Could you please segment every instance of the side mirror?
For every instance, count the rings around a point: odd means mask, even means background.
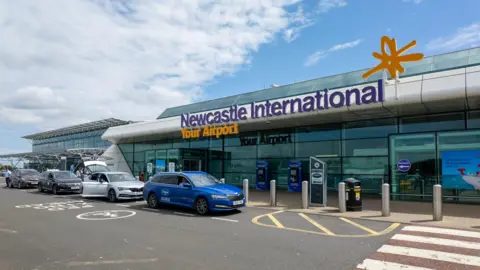
[[[191,188],[192,187],[190,183],[184,183],[181,185],[185,188]]]

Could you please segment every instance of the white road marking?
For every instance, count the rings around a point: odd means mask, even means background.
[[[130,205],[122,204],[116,204],[117,206],[126,207],[130,207]]]
[[[75,262],[69,262],[67,265],[71,267],[78,266],[85,266],[98,265],[115,264],[134,263],[144,263],[155,262],[159,259],[155,258],[150,258],[152,259],[135,259],[115,260],[95,261]]]
[[[18,232],[14,230],[0,228],[0,232],[11,233],[11,234],[15,234]]]
[[[432,270],[434,269],[428,268],[418,267],[395,263],[383,261],[374,260],[370,259],[365,259],[361,264],[357,265],[358,270],[359,269],[372,270],[387,270],[385,269],[392,270]]]
[[[105,210],[101,211],[98,211],[83,213],[76,216],[78,219],[87,220],[108,220],[126,218],[133,216],[137,213],[136,212],[128,210]],[[126,215],[121,215],[123,213]]]
[[[402,234],[397,234],[392,237],[392,239],[397,240],[408,241],[422,243],[440,245],[447,246],[451,246],[463,248],[473,249],[480,250],[480,243],[471,242],[455,240],[446,239],[429,237],[421,236],[408,235]]]
[[[459,236],[476,238],[480,238],[480,233],[478,232],[466,231],[450,229],[438,228],[431,227],[413,226],[407,226],[402,229],[402,230],[409,231],[414,231],[430,233],[443,234],[451,235],[455,236]]]
[[[228,219],[224,218],[212,217],[212,219],[217,220],[225,221],[230,222],[239,222],[238,220]]]
[[[196,216],[193,214],[179,212],[173,212],[174,214],[186,216]]]
[[[384,245],[377,251],[379,252],[400,255],[434,260],[438,260],[442,261],[455,263],[460,264],[476,266],[480,266],[480,257],[445,252],[413,248],[398,246]]]

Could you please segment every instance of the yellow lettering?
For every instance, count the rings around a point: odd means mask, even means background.
[[[209,133],[209,127],[207,126],[203,129],[203,133],[202,136],[210,136]]]

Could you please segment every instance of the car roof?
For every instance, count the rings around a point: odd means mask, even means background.
[[[129,174],[125,172],[118,172],[120,171],[115,172],[109,171],[105,171],[107,172],[96,172],[96,173],[111,174]]]
[[[199,175],[201,174],[204,175],[208,174],[202,171],[184,171],[182,172],[161,172],[154,174],[157,175],[187,175],[185,176],[194,175]]]

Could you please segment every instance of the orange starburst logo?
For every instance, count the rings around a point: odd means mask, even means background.
[[[423,59],[424,55],[420,53],[415,53],[403,55],[406,51],[416,46],[416,41],[414,40],[399,50],[397,52],[397,47],[396,40],[390,38],[384,35],[381,39],[381,54],[377,52],[373,52],[373,56],[377,59],[380,60],[380,64],[363,74],[363,78],[365,79],[377,72],[383,70],[387,70],[393,79],[397,78],[397,72],[402,73],[406,72],[401,63],[406,62],[411,62],[418,61]],[[390,53],[390,55],[386,52],[387,46]]]

